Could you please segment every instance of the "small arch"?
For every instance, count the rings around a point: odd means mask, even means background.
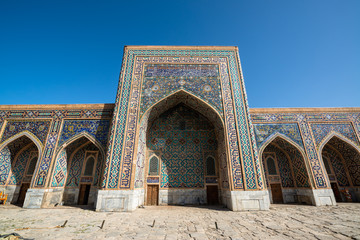
[[[210,156],[208,156],[206,160],[206,175],[209,176],[216,176],[216,170],[215,161],[214,157]]]
[[[26,174],[29,175],[33,175],[35,171],[37,160],[37,156],[33,156],[35,157],[32,157],[28,165],[27,171]]]
[[[85,165],[84,174],[82,175],[87,176],[92,176],[93,174],[95,164],[95,160],[94,156],[90,155],[92,156],[90,156],[86,159],[86,163]]]
[[[159,175],[159,161],[158,157],[157,157],[154,155],[150,158],[149,163],[149,173],[148,171],[149,176],[158,175]]]
[[[269,156],[266,160],[268,170],[268,174],[271,175],[276,175],[278,174],[277,171],[275,163],[275,159],[274,161],[273,157]]]

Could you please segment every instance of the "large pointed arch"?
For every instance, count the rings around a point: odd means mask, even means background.
[[[145,110],[139,121],[137,129],[139,136],[135,145],[136,152],[136,156],[134,157],[133,164],[135,168],[133,172],[133,179],[132,186],[136,188],[141,186],[145,187],[146,167],[148,164],[149,157],[145,154],[147,150],[146,141],[149,130],[153,121],[157,119],[161,114],[180,104],[182,104],[199,113],[209,120],[214,125],[218,144],[223,144],[220,149],[224,149],[225,156],[218,154],[217,160],[219,167],[224,166],[223,171],[226,171],[226,174],[219,174],[219,187],[223,181],[227,181],[227,189],[231,189],[231,173],[228,169],[230,165],[229,160],[228,151],[225,138],[226,138],[226,130],[223,115],[208,103],[186,90],[181,89],[161,99]],[[222,171],[220,168],[218,172]],[[221,163],[225,161],[225,164]],[[139,183],[139,186],[136,184]]]

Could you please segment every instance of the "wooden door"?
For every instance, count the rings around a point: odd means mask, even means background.
[[[272,195],[273,203],[283,203],[283,198],[282,194],[281,185],[279,184],[270,184],[271,190]]]
[[[80,187],[78,202],[79,205],[86,205],[88,204],[88,200],[90,191],[91,185],[87,184],[81,184]]]
[[[158,185],[148,185],[147,188],[147,205],[158,205],[158,201],[159,187]]]
[[[30,183],[23,183],[21,186],[18,199],[17,202],[17,203],[22,205],[24,202],[26,195],[26,193],[29,187],[30,187]]]
[[[333,183],[335,182],[331,183],[331,187],[333,191],[335,198],[337,202],[342,202],[342,200],[340,192],[338,188],[337,183]]]
[[[207,196],[207,203],[210,205],[218,204],[219,203],[218,198],[218,186],[206,186]]]

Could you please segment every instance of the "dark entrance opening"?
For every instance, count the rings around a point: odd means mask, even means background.
[[[88,203],[89,196],[90,192],[91,185],[87,184],[81,184],[80,187],[80,189],[78,203],[80,205],[87,205]]]
[[[23,183],[21,186],[18,199],[17,202],[17,204],[23,205],[25,199],[26,193],[30,186],[30,183]]]
[[[207,196],[207,203],[210,205],[214,205],[219,203],[218,194],[218,186],[206,186]]]
[[[283,203],[283,198],[281,186],[280,184],[270,184],[271,191],[273,200],[273,203]]]
[[[333,182],[331,183],[331,187],[333,191],[335,198],[337,202],[342,202],[341,194],[340,193],[337,183]]]

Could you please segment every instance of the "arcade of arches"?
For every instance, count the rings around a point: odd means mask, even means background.
[[[8,203],[19,204],[26,208],[54,207],[60,205],[86,205],[94,207],[98,211],[132,211],[143,205],[187,205],[220,204],[234,211],[249,210],[268,210],[271,203],[309,204],[318,206],[333,205],[340,201],[360,202],[360,108],[287,108],[249,109],[237,47],[133,46],[126,45],[115,104],[22,105],[0,105],[0,191],[8,196]]]

